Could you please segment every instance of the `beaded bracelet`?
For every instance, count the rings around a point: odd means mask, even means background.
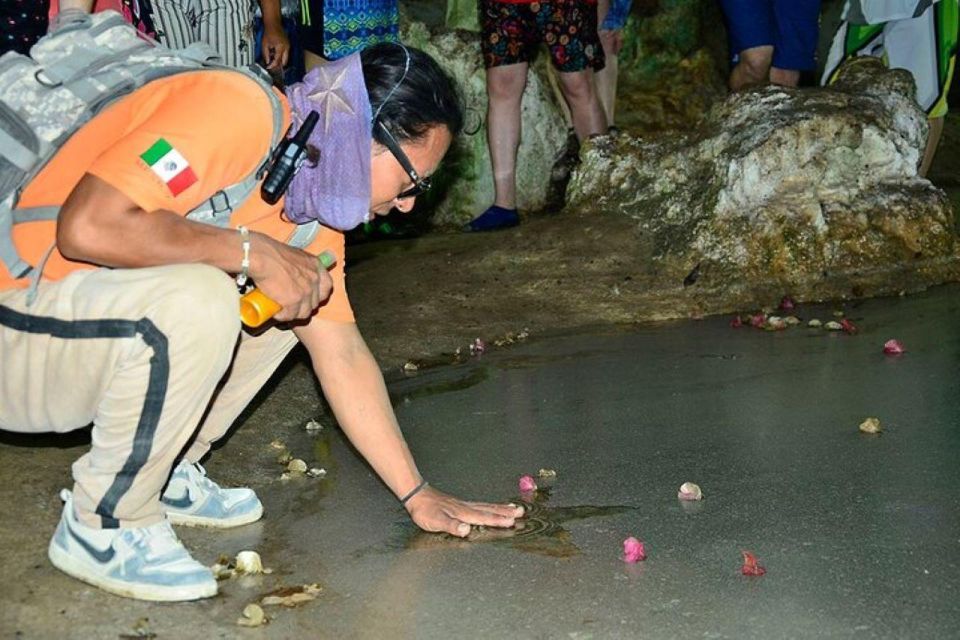
[[[251,245],[248,228],[244,226],[237,227],[241,237],[243,255],[241,265],[241,270],[236,277],[236,282],[239,287],[244,287],[249,279],[250,255],[250,249]]]

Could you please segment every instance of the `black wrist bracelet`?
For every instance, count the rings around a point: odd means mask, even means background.
[[[408,501],[420,492],[430,484],[427,481],[423,480],[412,490],[400,500],[401,505],[405,506]]]

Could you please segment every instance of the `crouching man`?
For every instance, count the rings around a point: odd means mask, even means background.
[[[357,329],[344,285],[344,240],[341,232],[376,214],[411,208],[461,127],[462,111],[453,82],[427,54],[397,45],[381,45],[316,70],[281,98],[283,125],[299,126],[313,110],[321,117],[309,140],[315,156],[296,173],[285,200],[269,205],[257,192],[233,211],[225,228],[197,222],[184,215],[257,169],[270,148],[273,126],[270,95],[243,74],[227,70],[181,73],[153,81],[108,107],[71,137],[23,192],[17,208],[60,206],[58,219],[15,224],[12,239],[24,261],[43,271],[38,287],[0,267],[0,428],[18,432],[69,431],[93,424],[91,449],[73,464],[73,491],[63,491],[63,516],[49,545],[50,561],[64,572],[116,594],[150,600],[185,600],[214,596],[218,586],[209,569],[193,559],[175,535],[170,523],[230,527],[259,520],[263,507],[252,489],[219,487],[198,463],[227,430],[298,340],[308,348],[314,370],[344,432],[422,529],[465,536],[472,525],[510,527],[523,511],[514,506],[464,502],[432,488],[421,477],[396,422],[378,366]],[[256,334],[241,329],[236,275],[248,275],[265,295],[282,305],[275,324]],[[292,233],[317,219],[325,225],[303,251],[286,244]],[[337,265],[329,272],[317,263],[318,252],[335,253]]]

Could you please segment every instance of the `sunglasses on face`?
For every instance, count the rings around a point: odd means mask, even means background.
[[[394,137],[381,120],[378,124],[384,135],[384,145],[392,154],[411,179],[413,186],[399,194],[395,199],[403,199],[415,197],[422,194],[430,189],[432,180],[428,177],[421,177],[413,166],[407,155],[404,153],[395,137]]]

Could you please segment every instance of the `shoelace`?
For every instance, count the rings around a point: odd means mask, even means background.
[[[127,535],[129,543],[135,549],[144,551],[147,557],[160,557],[172,552],[179,552],[183,548],[169,522],[165,521],[146,527],[131,529]]]
[[[200,485],[211,492],[215,492],[219,490],[219,486],[208,478],[204,467],[199,463],[194,463],[192,464],[188,463],[188,467],[192,467],[197,473],[190,473],[191,479],[195,480]]]

